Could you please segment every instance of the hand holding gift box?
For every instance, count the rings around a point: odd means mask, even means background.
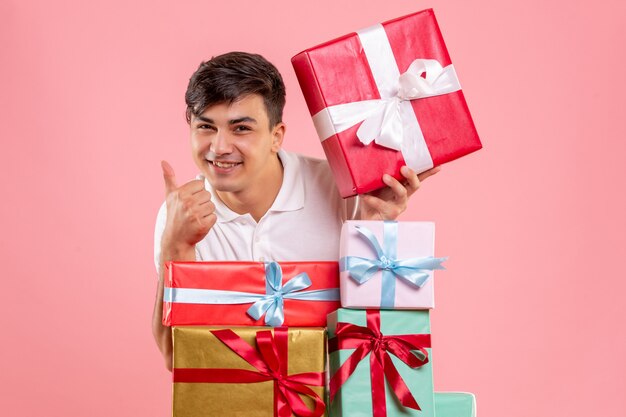
[[[338,270],[338,262],[270,262],[266,263],[248,262],[173,262],[168,265],[170,272],[164,288],[164,303],[163,324],[167,326],[178,325],[256,325],[321,326],[325,325],[326,315],[339,307]]]
[[[306,50],[291,59],[316,128],[341,193],[343,197],[365,193],[383,187],[382,174],[387,173],[401,180],[400,169],[405,164],[419,173],[477,150],[482,147],[471,118],[455,71],[448,54],[432,10],[424,11],[373,26]]]

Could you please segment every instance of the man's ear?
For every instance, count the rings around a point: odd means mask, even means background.
[[[285,123],[279,121],[272,130],[272,151],[277,153],[281,149],[284,136],[285,135],[286,127]]]

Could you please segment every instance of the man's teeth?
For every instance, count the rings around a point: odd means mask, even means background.
[[[216,161],[213,161],[213,164],[221,168],[230,168],[235,166],[239,164],[240,163],[232,163]]]

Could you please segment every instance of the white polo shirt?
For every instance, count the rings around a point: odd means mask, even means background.
[[[341,226],[346,217],[346,205],[338,193],[330,170],[326,161],[303,156],[281,150],[278,155],[282,163],[284,170],[282,186],[273,204],[266,214],[257,223],[249,213],[239,214],[232,211],[219,199],[209,183],[205,180],[205,186],[212,196],[212,200],[216,207],[217,221],[205,238],[196,244],[196,261],[312,261],[316,260],[337,261],[339,257],[339,242]],[[154,246],[155,262],[158,271],[159,265],[161,237],[166,223],[166,207],[165,202],[160,209],[156,221]]]

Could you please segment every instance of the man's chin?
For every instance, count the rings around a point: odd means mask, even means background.
[[[209,184],[210,182],[212,188],[217,192],[226,193],[234,193],[240,191],[240,187],[235,184],[223,182],[224,181],[212,181],[209,177]]]

